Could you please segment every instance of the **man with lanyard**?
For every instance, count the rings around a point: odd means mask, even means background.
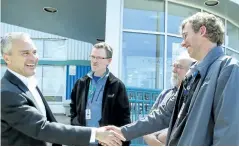
[[[115,77],[107,68],[110,63],[112,59],[113,52],[112,48],[108,45],[103,42],[101,43],[95,44],[91,52],[90,58],[91,62],[91,71],[85,76],[77,80],[71,94],[71,105],[70,103],[71,123],[72,125],[76,125],[94,127],[98,127],[108,125],[122,126],[131,122],[130,117],[130,106],[127,95],[125,86],[122,81]],[[124,142],[123,145],[129,145],[129,142]],[[96,145],[99,143],[97,142],[90,145]]]
[[[178,88],[180,87],[181,83],[184,78],[190,67],[194,61],[187,53],[182,53],[176,60],[173,64],[172,66],[171,85],[174,87],[169,89],[168,89],[161,92],[161,93],[156,100],[151,109],[151,113],[158,110],[160,106],[165,106],[169,100],[170,99],[175,99],[177,95]],[[156,132],[145,136],[144,135],[144,139],[147,144],[151,146],[164,146],[166,142],[166,140],[168,128]]]
[[[180,87],[174,108],[170,107],[160,107],[159,110],[150,115],[143,120],[138,120],[132,124],[126,125],[120,128],[113,126],[106,127],[124,135],[127,141],[165,128],[169,126],[166,145],[181,146],[209,146],[213,145],[220,146],[234,146],[239,145],[239,114],[239,91],[237,85],[239,85],[239,64],[236,59],[225,55],[221,46],[224,40],[224,27],[222,21],[214,15],[203,12],[198,12],[183,21],[181,27],[183,39],[182,46],[186,48],[190,56],[198,61],[190,69]]]

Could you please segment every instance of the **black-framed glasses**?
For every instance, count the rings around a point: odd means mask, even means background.
[[[112,57],[103,57],[90,55],[90,57],[89,55],[90,59],[102,60],[103,59],[110,59]]]

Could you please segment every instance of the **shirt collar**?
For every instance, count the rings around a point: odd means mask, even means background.
[[[105,78],[103,77],[108,77],[110,72],[109,71],[108,67],[107,69],[106,67],[106,72],[104,74],[100,79]],[[92,71],[91,71],[86,75],[92,79],[93,77],[94,72]]]
[[[205,77],[207,71],[211,64],[217,59],[221,56],[224,55],[223,49],[219,46],[218,46],[216,47],[215,47],[209,51],[207,55],[206,55],[202,61],[198,62],[195,64],[191,66],[190,70],[192,70],[192,72],[196,71],[200,71],[199,72],[201,76],[201,77]]]
[[[37,85],[37,81],[35,77],[33,76],[32,76],[28,78],[22,75],[21,75],[14,71],[8,68],[6,69],[17,77],[28,87],[36,87]]]

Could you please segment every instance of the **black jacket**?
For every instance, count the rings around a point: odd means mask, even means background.
[[[131,123],[130,116],[130,106],[125,86],[122,82],[111,73],[110,73],[107,79],[104,90],[103,94],[102,109],[102,117],[99,121],[99,126],[114,125],[119,127],[127,124]],[[88,93],[90,81],[91,80],[87,75],[77,80],[71,94],[71,102],[70,106],[71,120],[71,125],[76,125],[85,126],[86,124],[85,115],[85,111],[88,97]],[[123,145],[128,145],[131,143],[129,142],[124,142]]]

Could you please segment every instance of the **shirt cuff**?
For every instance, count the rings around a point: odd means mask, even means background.
[[[96,128],[92,128],[91,130],[90,143],[95,143],[96,141]]]

